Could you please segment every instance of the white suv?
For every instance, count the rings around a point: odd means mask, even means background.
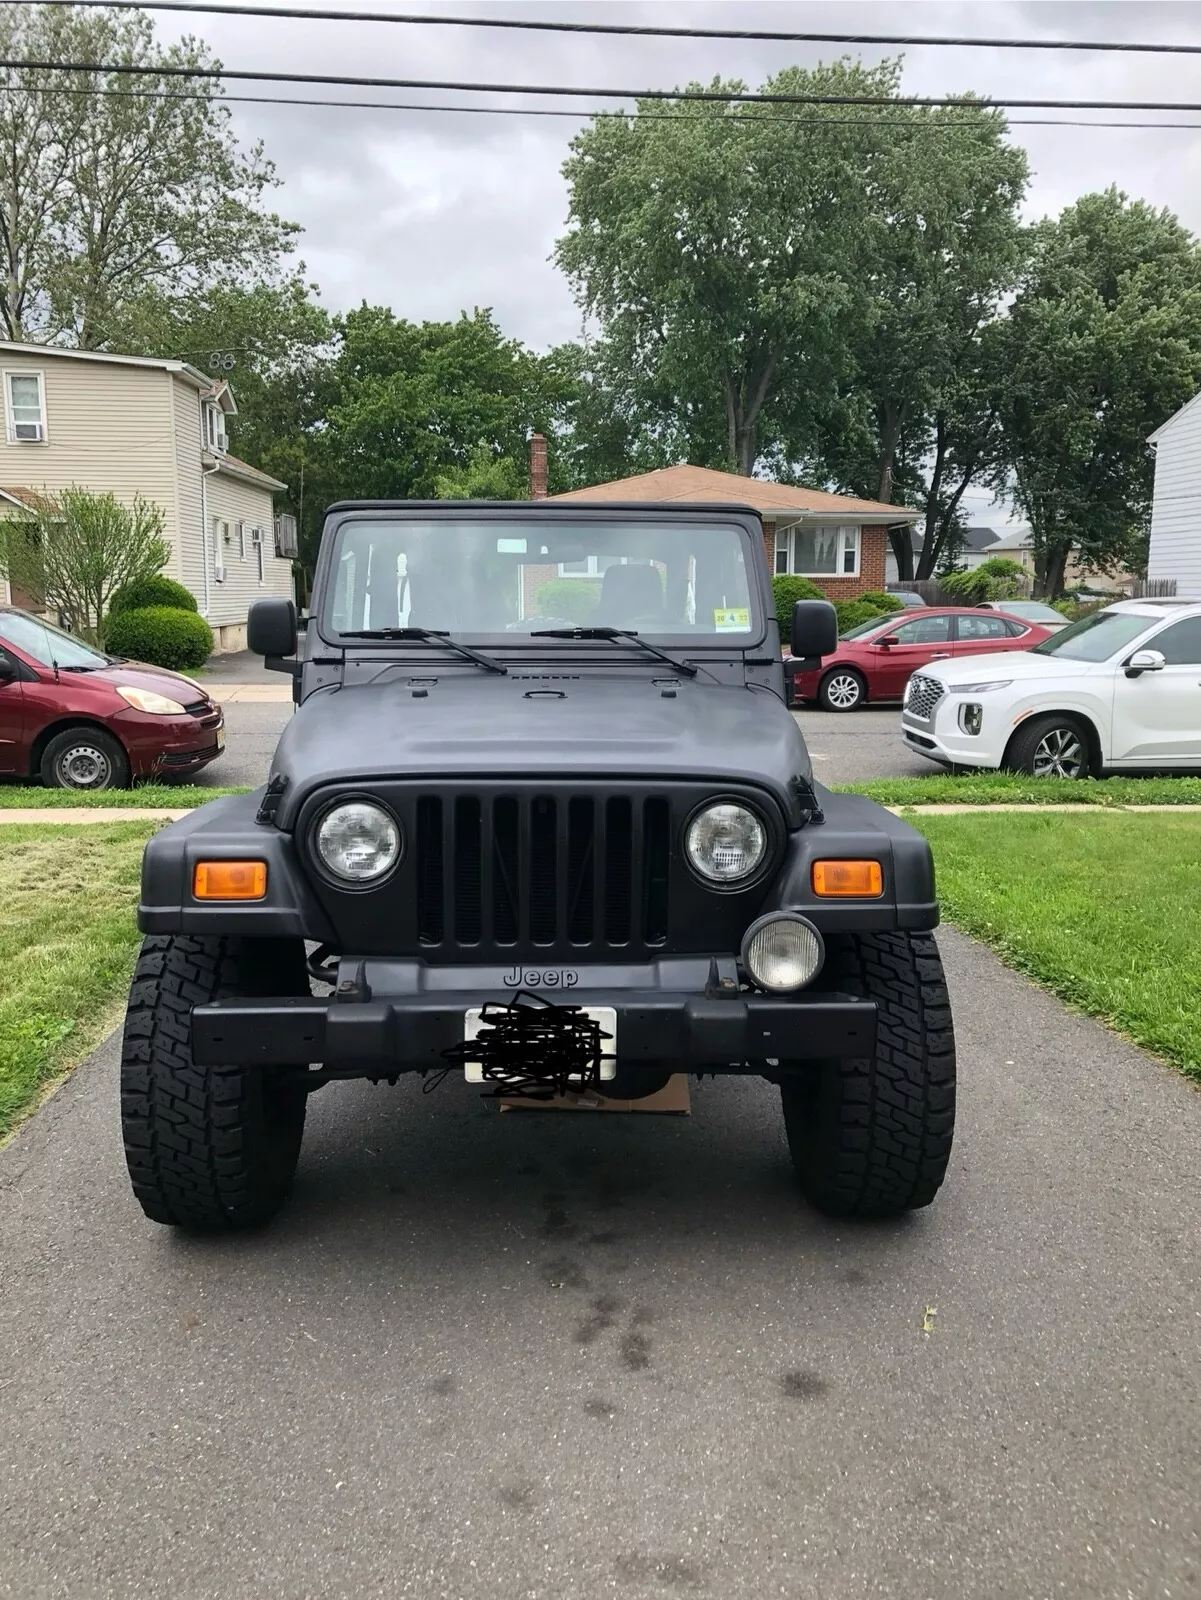
[[[1122,600],[1088,616],[1025,651],[977,655],[924,667],[909,679],[901,718],[906,747],[944,765],[1073,777],[1168,768],[1201,769],[1201,601]]]

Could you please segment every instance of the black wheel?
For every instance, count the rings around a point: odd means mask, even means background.
[[[228,1231],[260,1225],[276,1212],[291,1186],[301,1145],[307,1097],[303,1090],[283,1086],[275,1067],[199,1067],[190,1052],[190,1008],[222,997],[308,994],[302,941],[256,941],[176,935],[146,937],[135,971],[125,1022],[121,1072],[121,1106],[125,1152],[132,1185],[146,1215],[155,1221],[196,1230]]]
[[[1006,752],[1005,768],[1038,777],[1051,776],[1079,779],[1088,778],[1092,769],[1087,731],[1078,720],[1067,714],[1052,714],[1032,718],[1015,733]]]
[[[951,1153],[955,1107],[955,1050],[950,1006],[937,945],[930,934],[885,933],[829,936],[824,974],[832,989],[873,999],[879,1008],[875,1058],[819,1062],[808,1073],[783,1079],[782,1101],[789,1148],[803,1193],[817,1209],[831,1216],[887,1217],[931,1204],[943,1180]]]
[[[867,700],[867,685],[862,676],[854,669],[838,667],[829,672],[821,681],[818,698],[823,709],[834,712],[849,712],[859,709]]]
[[[90,726],[81,726],[63,731],[50,740],[43,753],[40,765],[40,776],[45,786],[84,790],[100,790],[129,787],[131,766],[119,741],[102,729]]]

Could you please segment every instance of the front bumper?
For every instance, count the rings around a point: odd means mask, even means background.
[[[217,707],[215,713],[202,717],[189,716],[166,718],[131,710],[112,719],[130,756],[132,776],[141,779],[187,775],[217,759],[225,749],[225,727],[223,713]]]
[[[924,721],[904,710],[901,721],[902,740],[909,751],[946,766],[992,770],[1000,767],[1004,752],[1004,745],[997,747],[995,739],[987,736],[993,731],[988,725],[988,708],[985,709],[985,722],[980,735],[968,735],[958,725],[959,705],[976,697],[959,695],[946,698],[940,703],[933,718]]]
[[[446,1067],[446,1052],[463,1042],[466,1010],[513,1000],[518,992],[534,993],[555,1003],[613,1007],[616,1012],[618,1067],[667,1066],[683,1071],[722,1073],[761,1072],[763,1061],[796,1062],[871,1056],[875,1053],[876,1005],[845,994],[802,991],[790,998],[740,992],[733,960],[713,958],[663,961],[636,968],[602,968],[534,973],[430,968],[419,962],[342,962],[334,994],[326,997],[227,999],[192,1009],[192,1055],[199,1065],[322,1065],[327,1076],[381,1076]]]

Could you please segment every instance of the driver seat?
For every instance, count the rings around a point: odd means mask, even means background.
[[[651,565],[614,564],[605,571],[594,619],[599,624],[618,627],[631,627],[635,622],[652,623],[662,622],[664,615],[664,604],[662,582],[658,569]]]

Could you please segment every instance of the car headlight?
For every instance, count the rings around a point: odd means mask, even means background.
[[[820,969],[824,958],[824,946],[820,933],[810,922],[796,914],[772,913],[752,925],[744,939],[742,955],[744,968],[757,986],[771,993],[787,993],[805,986]]]
[[[1013,680],[991,680],[986,682],[952,685],[950,691],[956,694],[972,694],[985,693],[1010,686]]]
[[[167,716],[181,716],[186,714],[184,706],[177,701],[154,692],[127,685],[118,685],[116,691],[129,705],[147,714]]]
[[[762,864],[767,851],[767,831],[759,817],[746,806],[732,802],[722,802],[710,806],[699,812],[688,825],[685,836],[685,850],[692,867],[704,878],[714,884],[733,884],[752,876]]]
[[[383,877],[399,862],[403,852],[403,837],[397,820],[382,807],[365,801],[355,801],[336,805],[326,812],[317,827],[314,839],[317,854],[328,871],[342,881],[359,884],[373,882]]]

